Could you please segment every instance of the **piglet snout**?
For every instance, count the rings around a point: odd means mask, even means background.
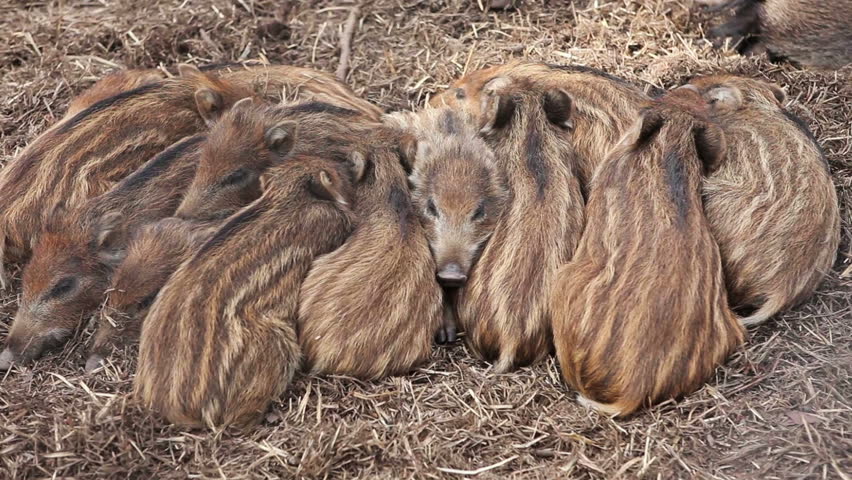
[[[449,263],[439,270],[437,274],[438,283],[445,287],[460,287],[464,285],[468,279],[466,274],[458,263]]]

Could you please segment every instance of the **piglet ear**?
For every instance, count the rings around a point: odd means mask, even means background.
[[[713,112],[717,113],[734,111],[740,108],[743,102],[743,95],[740,89],[732,86],[721,86],[711,89],[705,93],[704,97]]]
[[[773,83],[768,85],[778,103],[782,106],[785,104],[787,96],[783,88],[776,84]]]
[[[124,227],[124,216],[119,212],[112,211],[102,215],[96,222],[95,242],[97,249],[97,256],[102,262],[115,265],[123,259],[127,240],[127,233]]]
[[[253,97],[247,97],[239,100],[230,108],[233,110],[240,111],[244,109],[247,109],[253,105]]]
[[[309,183],[309,190],[316,196],[321,199],[334,202],[341,205],[346,206],[349,204],[343,192],[343,187],[341,179],[335,173],[323,170],[316,175],[312,177]]]
[[[640,148],[651,141],[662,128],[664,123],[663,118],[651,111],[646,111],[641,114],[630,128],[625,133],[619,144],[626,147],[628,146],[636,149]]]
[[[288,154],[292,149],[296,138],[297,126],[295,122],[289,121],[283,121],[269,128],[265,133],[264,137],[267,147],[272,151],[282,156]]]
[[[709,175],[716,171],[724,160],[726,153],[726,140],[721,128],[715,125],[709,124],[708,125],[694,126],[693,131],[694,141],[697,154],[703,165],[705,175]]]
[[[572,120],[573,112],[573,103],[569,95],[564,91],[560,89],[555,89],[545,93],[543,105],[545,114],[549,122],[562,128],[569,129],[573,129],[573,124]]]
[[[363,178],[365,174],[367,167],[367,163],[368,161],[364,155],[361,152],[355,151],[349,155],[349,159],[352,166],[353,178],[355,182],[360,182]]]
[[[404,133],[400,135],[398,143],[398,154],[400,162],[405,172],[409,174],[412,172],[417,161],[417,155],[418,141],[415,136],[409,133]]]
[[[179,64],[177,67],[178,72],[180,77],[185,78],[193,78],[204,77],[204,73],[199,70],[196,66],[188,64]]]
[[[224,100],[221,93],[209,88],[199,88],[194,94],[196,105],[198,112],[208,126],[212,126],[221,115],[224,109]]]
[[[664,121],[662,117],[654,113],[647,113],[641,117],[641,125],[638,136],[636,140],[636,145],[642,145],[651,141],[663,127]]]
[[[511,84],[511,80],[506,77],[498,77],[491,80],[483,86],[481,110],[483,123],[481,129],[481,133],[485,133],[505,127],[511,120],[514,114],[516,106],[515,100],[501,91]]]
[[[136,78],[135,83],[136,87],[139,87],[159,82],[163,80],[164,76],[160,71],[156,70],[149,70],[141,72]]]

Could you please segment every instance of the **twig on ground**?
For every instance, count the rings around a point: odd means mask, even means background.
[[[343,82],[348,72],[351,54],[352,40],[356,24],[360,15],[360,5],[354,5],[350,10],[340,41],[340,61],[335,75]]]

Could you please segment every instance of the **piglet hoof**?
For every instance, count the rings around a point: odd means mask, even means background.
[[[98,369],[103,366],[104,357],[99,354],[91,354],[88,358],[85,365],[85,371],[88,375],[92,373]]]
[[[14,362],[15,357],[13,352],[9,348],[5,348],[0,355],[0,371],[5,371],[9,370]]]
[[[449,322],[442,325],[437,331],[435,335],[435,342],[440,345],[445,345],[453,343],[457,340],[457,331],[456,326],[454,322]]]
[[[521,2],[518,0],[491,0],[489,3],[489,9],[494,10],[509,10],[517,8]]]
[[[447,335],[444,326],[441,326],[436,332],[434,338],[435,343],[441,345],[446,344],[447,342]]]

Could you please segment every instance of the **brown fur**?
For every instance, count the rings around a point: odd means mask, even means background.
[[[218,223],[188,221],[171,217],[146,225],[138,230],[128,244],[125,257],[112,275],[105,303],[100,312],[98,328],[94,336],[93,346],[85,369],[90,372],[98,367],[103,359],[115,348],[137,340],[141,329],[142,322],[158,292],[175,270],[211,236],[219,225]]]
[[[192,426],[249,425],[257,421],[272,400],[282,392],[299,366],[301,358],[295,330],[300,287],[315,257],[334,250],[346,239],[354,217],[344,202],[351,197],[351,187],[338,162],[300,155],[269,172],[269,187],[260,198],[231,217],[171,278],[159,293],[143,325],[138,369],[134,384],[136,399],[176,424]]]
[[[581,393],[580,401],[609,414],[626,415],[645,406],[692,392],[713,374],[714,370],[744,339],[744,330],[728,307],[719,253],[702,210],[700,187],[702,168],[713,169],[724,152],[724,138],[718,126],[706,120],[706,105],[696,91],[677,89],[652,106],[620,142],[596,175],[588,204],[586,229],[572,262],[560,269],[551,299],[554,339],[564,379]]]
[[[252,63],[247,65],[226,66],[213,70],[223,78],[249,87],[254,91],[256,96],[275,102],[285,101],[294,97],[302,101],[312,101],[325,103],[356,111],[373,121],[378,122],[383,112],[380,108],[356,96],[350,88],[331,74],[313,69],[286,65],[265,65]]]
[[[731,37],[742,53],[751,54],[767,52],[773,57],[782,57],[807,66],[830,69],[839,68],[852,63],[852,5],[852,0],[815,1],[811,0],[731,0],[723,2],[716,0],[699,0],[700,3],[713,5],[719,8],[725,6],[737,6],[737,12],[729,22],[710,30],[710,36],[720,39]]]
[[[72,118],[76,114],[98,102],[123,92],[129,91],[142,86],[158,82],[164,79],[165,75],[161,71],[154,69],[144,70],[125,70],[114,72],[100,79],[93,85],[82,92],[71,101],[65,115],[64,119]]]
[[[721,167],[704,184],[705,212],[714,236],[719,245],[732,305],[759,307],[758,311],[742,321],[747,325],[759,324],[785,308],[791,307],[809,297],[830,269],[836,256],[840,235],[838,202],[825,157],[807,127],[783,109],[784,94],[779,87],[755,80],[722,75],[695,79],[691,81],[712,105],[712,114],[721,125],[728,140],[727,157]]]
[[[330,158],[345,161],[351,146],[378,124],[355,111],[319,102],[305,102],[283,107],[276,107],[254,103],[249,100],[242,100],[215,124],[203,149],[196,176],[189,188],[176,215],[185,218],[224,218],[260,196],[262,189],[262,176],[268,169],[285,161],[288,157],[322,151]]]
[[[549,65],[529,62],[514,61],[509,63],[472,72],[454,82],[451,88],[432,98],[429,103],[434,106],[447,105],[452,107],[468,109],[484,123],[486,119],[482,112],[483,88],[488,82],[500,77],[524,82],[528,88],[540,93],[561,91],[570,98],[569,110],[565,112],[554,112],[568,122],[561,136],[569,143],[577,165],[572,167],[579,176],[583,189],[588,184],[597,166],[636,118],[640,110],[650,99],[638,89],[621,79],[593,69],[576,66]]]
[[[440,288],[435,280],[435,269],[423,228],[412,207],[405,174],[397,152],[398,134],[382,129],[375,129],[370,142],[363,146],[363,177],[356,193],[355,210],[362,221],[341,248],[316,260],[302,288],[299,318],[299,338],[310,372],[342,374],[363,378],[376,378],[406,372],[427,359],[431,351],[432,337],[441,324],[442,301]]]
[[[152,159],[110,191],[67,211],[59,210],[35,244],[32,257],[24,269],[22,299],[7,340],[7,360],[26,362],[39,357],[47,347],[61,344],[101,303],[113,269],[123,258],[130,232],[144,224],[173,214],[194,174],[204,136],[198,135],[178,142]],[[0,367],[9,368],[5,361]]]
[[[503,213],[508,196],[507,181],[497,164],[491,149],[478,135],[478,129],[464,113],[443,107],[426,109],[420,112],[395,113],[386,117],[385,123],[412,135],[416,144],[415,153],[409,162],[414,168],[408,179],[413,187],[413,203],[424,227],[429,246],[436,263],[436,278],[444,289],[446,300],[454,296],[454,290],[464,285],[472,268]],[[455,323],[450,309],[446,309],[443,329],[437,336],[439,343],[455,341]]]
[[[564,105],[568,97],[560,90],[541,92],[523,80],[498,77],[485,84],[481,92],[482,99],[481,116],[486,139],[493,147],[497,163],[508,181],[509,201],[490,239],[473,269],[464,288],[460,289],[457,305],[458,320],[466,335],[466,341],[473,352],[488,361],[495,361],[495,371],[505,371],[533,363],[547,355],[551,349],[550,319],[547,310],[547,299],[556,269],[571,259],[584,224],[583,201],[578,172],[580,161],[564,130],[563,117],[556,124],[548,114],[556,104]]]
[[[25,259],[53,210],[60,204],[72,209],[81,205],[88,199],[106,192],[152,157],[180,138],[200,132],[228,106],[251,93],[189,67],[181,66],[183,76],[143,86],[98,102],[41,135],[0,172],[0,249],[0,257],[4,261]],[[6,278],[0,267],[0,287]]]

